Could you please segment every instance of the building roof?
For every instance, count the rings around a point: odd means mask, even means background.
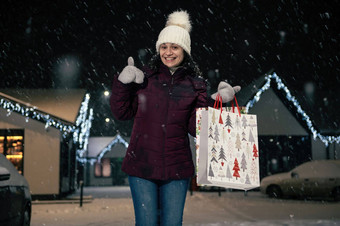
[[[88,158],[95,158],[99,159],[104,156],[105,153],[109,152],[114,149],[115,154],[114,152],[112,155],[113,157],[124,156],[126,151],[126,150],[129,140],[128,138],[123,137],[118,133],[116,136],[112,137],[91,137],[89,138],[87,159]],[[118,144],[123,144],[121,145],[116,145]]]
[[[277,96],[281,100],[283,105],[287,108],[286,112],[290,112],[303,127],[313,134],[314,137],[318,137],[326,144],[333,141],[339,142],[340,138],[335,136],[339,134],[340,131],[338,127],[333,128],[338,119],[336,118],[325,120],[328,114],[334,117],[334,112],[319,113],[317,108],[307,103],[303,93],[300,93],[296,91],[290,91],[288,87],[283,82],[280,77],[274,73],[270,75],[264,75],[259,78],[246,87],[241,90],[236,96],[240,106],[245,106],[249,109],[259,101],[262,96],[269,96],[264,94],[267,92],[271,92]],[[265,106],[261,108],[268,108],[273,107],[270,103]],[[289,126],[290,122],[285,125]],[[292,93],[296,95],[295,97]],[[331,134],[331,136],[327,135]]]
[[[272,89],[286,106],[289,109],[297,116],[297,107],[294,106],[294,102],[301,107],[304,112],[309,116],[313,124],[317,129],[321,133],[325,134],[338,135],[340,134],[340,129],[337,125],[339,124],[339,118],[337,117],[339,110],[339,108],[336,113],[332,111],[326,112],[324,110],[320,112],[321,108],[318,107],[323,96],[327,97],[327,93],[317,93],[313,99],[302,91],[290,90],[274,72],[275,77],[271,78],[270,87]],[[237,95],[237,99],[240,106],[245,106],[249,101],[253,99],[256,94],[265,86],[268,80],[266,78],[272,71],[266,75],[264,75],[257,79],[247,86],[241,89],[241,90]],[[295,117],[303,124],[300,117]],[[315,103],[316,100],[319,103]]]
[[[0,89],[0,96],[25,106],[32,107],[40,111],[70,123],[75,124],[82,103],[87,90],[79,89]]]

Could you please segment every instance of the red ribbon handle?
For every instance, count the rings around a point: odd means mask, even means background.
[[[234,100],[236,104],[239,114],[240,117],[241,115],[241,114],[239,106],[235,95],[234,96]],[[231,104],[232,106],[232,111],[234,114],[234,104],[233,100]]]
[[[217,93],[216,98],[214,104],[214,106],[212,106],[216,109],[217,109],[221,108],[222,110],[222,97],[218,94]]]
[[[219,121],[220,124],[223,124],[222,116],[222,112],[223,108],[222,107],[222,98],[218,93],[215,100],[214,107],[215,109],[219,109],[219,105],[221,110],[220,112]]]

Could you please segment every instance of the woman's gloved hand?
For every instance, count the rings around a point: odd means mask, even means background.
[[[134,66],[134,59],[131,57],[129,57],[128,60],[128,66],[125,67],[122,71],[118,77],[118,80],[125,84],[130,84],[128,83],[134,82],[139,84],[143,83],[144,78],[144,74],[141,70]]]
[[[226,103],[232,101],[234,97],[235,94],[241,90],[241,88],[240,86],[236,86],[232,87],[231,85],[224,81],[221,81],[218,86],[218,91],[215,93],[211,95],[211,98],[215,100],[218,93],[222,98],[222,103]]]

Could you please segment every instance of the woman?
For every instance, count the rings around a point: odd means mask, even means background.
[[[191,26],[187,12],[183,11],[178,11],[169,15],[165,28],[160,32],[156,45],[157,54],[151,59],[150,65],[141,70],[135,67],[132,57],[128,58],[128,64],[119,75],[114,77],[111,99],[111,108],[115,117],[120,120],[128,120],[134,118],[134,123],[129,146],[122,165],[122,171],[127,172],[134,205],[136,225],[182,225],[183,212],[187,190],[190,179],[194,174],[194,170],[188,134],[195,136],[195,116],[196,108],[208,106],[211,98],[207,98],[207,90],[205,81],[200,77],[201,73],[191,57],[190,34]],[[230,101],[240,88],[236,87],[232,88],[229,84],[222,82],[219,86],[219,93],[222,97],[224,102]]]

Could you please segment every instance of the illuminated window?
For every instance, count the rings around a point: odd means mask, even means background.
[[[95,165],[94,169],[95,171],[95,176],[98,177],[110,177],[111,175],[111,162],[109,158],[104,158],[100,160],[102,161],[100,162],[96,162]]]
[[[5,155],[7,159],[9,159],[13,164],[16,168],[20,174],[23,174],[23,164],[24,144],[23,146],[24,137],[23,139],[24,131],[22,130],[0,130],[0,153]]]
[[[102,175],[102,170],[101,163],[100,162],[96,162],[95,165],[94,169],[95,171],[95,176],[97,177],[101,177]]]

